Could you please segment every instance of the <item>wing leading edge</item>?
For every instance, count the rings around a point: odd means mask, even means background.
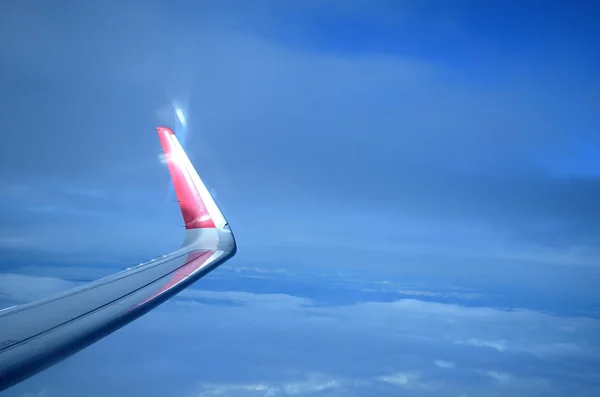
[[[184,241],[179,249],[163,257],[112,275],[52,297],[0,311],[0,391],[12,386],[86,347],[141,316],[175,295],[235,255],[237,244],[224,216],[193,166],[172,130],[165,127],[157,127],[158,133],[187,230]]]

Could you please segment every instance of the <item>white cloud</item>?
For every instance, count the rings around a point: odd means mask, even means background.
[[[563,355],[577,355],[582,353],[582,348],[575,343],[569,342],[556,342],[558,343],[553,343],[541,345],[534,350],[535,353],[541,356]]]
[[[436,360],[435,363],[435,365],[441,368],[445,368],[452,369],[456,367],[456,364],[453,362],[442,360]]]
[[[238,291],[214,291],[194,289],[187,289],[179,294],[169,307],[178,308],[173,315],[186,311],[202,311],[203,317],[212,318],[217,322],[230,324],[233,330],[245,321],[251,321],[255,325],[281,331],[298,329],[321,334],[335,334],[340,327],[356,335],[377,335],[386,341],[408,338],[424,343],[432,342],[491,349],[501,353],[515,352],[533,354],[541,357],[576,356],[592,356],[600,351],[593,336],[600,330],[600,320],[581,317],[563,317],[527,309],[508,310],[489,307],[473,307],[409,299],[402,299],[392,302],[360,302],[352,305],[330,306],[319,304],[311,299],[284,294],[260,294]],[[55,294],[79,284],[54,277],[36,277],[16,274],[4,273],[0,275],[0,299],[21,303]],[[162,324],[163,331],[180,333],[184,329],[197,327],[197,323],[186,321],[185,324],[171,322]],[[273,320],[267,313],[277,317],[278,321]],[[260,312],[263,316],[256,317],[254,312]]]
[[[322,374],[307,374],[303,380],[276,382],[259,382],[243,384],[216,384],[206,383],[199,385],[200,391],[190,397],[242,396],[259,396],[263,397],[278,396],[294,396],[335,390],[340,389],[352,383],[343,379],[333,377]]]
[[[554,386],[551,379],[546,379],[533,376],[518,376],[514,374],[503,371],[493,370],[488,370],[486,371],[476,371],[482,375],[488,377],[499,390],[508,393],[512,391],[519,391],[524,394],[545,395],[552,394]]]
[[[308,306],[312,304],[311,299],[302,298],[285,294],[260,294],[238,291],[212,291],[193,289],[188,289],[181,292],[178,296],[180,298],[201,299],[209,301],[224,300],[245,305],[258,306],[262,309],[271,309],[284,310],[298,308],[304,306]],[[186,303],[178,300],[178,304],[184,304]]]
[[[251,384],[204,384],[199,386],[201,391],[197,393],[193,393],[193,396],[200,397],[234,396],[244,395],[249,396],[264,396],[266,397],[275,395],[279,393],[279,387],[275,385],[256,383]]]
[[[7,273],[0,273],[0,300],[4,300],[17,303],[24,303],[43,298],[65,291],[78,285],[78,283],[54,277],[39,277]]]
[[[185,384],[188,396],[294,396],[326,394],[363,395],[377,391],[378,395],[394,395],[392,389],[435,394],[437,390],[469,391],[477,394],[492,387],[531,390],[552,384],[558,394],[563,385],[573,381],[573,371],[586,374],[589,362],[599,355],[597,336],[600,321],[588,318],[564,317],[525,309],[511,310],[488,307],[472,307],[407,299],[390,302],[361,302],[350,305],[328,306],[307,298],[283,294],[260,294],[238,291],[223,291],[188,289],[169,302],[109,337],[73,357],[70,366],[60,364],[36,378],[54,385],[51,394],[71,396],[98,382],[99,377],[116,391],[129,387],[121,383],[125,377],[128,386],[142,382],[157,388],[154,378],[175,377]],[[0,278],[0,290],[6,298],[23,300],[60,291],[73,285],[65,280],[2,274]],[[79,386],[69,392],[55,385],[75,376]],[[469,385],[463,380],[473,375],[480,376],[480,386]],[[527,366],[534,359],[539,376],[528,373]],[[144,375],[143,379],[132,374],[132,367]],[[558,369],[562,370],[560,379],[553,379]],[[560,367],[566,358],[570,367]],[[79,373],[78,367],[87,367],[86,372]]]
[[[470,300],[479,299],[483,297],[483,295],[478,293],[470,292],[458,292],[440,291],[436,291],[421,289],[411,289],[401,288],[397,290],[397,294],[408,296],[412,296],[419,297],[419,296],[435,298],[455,298],[463,300]]]
[[[487,371],[486,374],[488,376],[494,380],[503,383],[507,383],[513,380],[513,376],[509,374],[501,372],[495,371]]]
[[[381,376],[378,379],[381,381],[400,388],[410,389],[425,388],[423,387],[429,388],[430,386],[425,384],[420,381],[420,377],[418,374],[409,372],[399,372],[395,373]]]
[[[503,340],[491,341],[482,340],[475,338],[470,339],[463,341],[457,341],[454,343],[478,347],[487,347],[492,348],[500,352],[503,352],[507,350],[507,341]]]
[[[259,396],[263,397],[282,396],[327,395],[336,391],[343,395],[361,395],[355,393],[360,390],[368,390],[381,384],[397,388],[414,391],[432,391],[440,387],[441,383],[435,383],[424,379],[418,374],[410,372],[398,372],[369,378],[365,377],[359,377],[351,379],[316,373],[304,374],[303,379],[282,381],[265,381],[250,383],[237,383],[219,384],[205,383],[198,385],[199,391],[193,393],[190,397],[242,396],[246,397]]]

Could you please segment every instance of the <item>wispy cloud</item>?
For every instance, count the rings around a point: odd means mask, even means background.
[[[482,340],[475,338],[470,339],[463,341],[457,341],[454,343],[478,347],[488,347],[496,350],[499,352],[503,352],[508,349],[506,340],[498,340],[490,341]]]
[[[243,396],[262,396],[266,397],[275,396],[283,396],[310,395],[315,393],[328,392],[343,389],[354,382],[329,376],[322,374],[307,374],[304,379],[294,381],[274,382],[264,382],[244,384],[213,384],[207,383],[199,385],[200,392],[195,392],[189,397],[209,397],[238,395]]]
[[[456,367],[456,364],[452,362],[443,360],[436,360],[435,363],[435,365],[441,368],[445,368],[452,369]]]

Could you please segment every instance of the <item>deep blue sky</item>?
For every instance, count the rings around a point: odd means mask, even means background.
[[[197,345],[195,354],[160,351],[168,368],[143,366],[168,378],[147,383],[146,395],[162,395],[183,363],[204,368],[203,376],[181,370],[179,396],[254,395],[386,395],[439,393],[440,388],[456,396],[487,393],[530,395],[593,395],[600,386],[600,379],[589,374],[598,369],[600,286],[600,83],[599,6],[591,1],[275,1],[112,1],[92,2],[3,1],[0,7],[0,109],[4,130],[0,159],[0,299],[7,304],[42,296],[167,252],[180,244],[182,219],[172,195],[154,126],[164,123],[178,127],[191,157],[228,217],[239,243],[239,255],[184,296],[77,356],[11,393],[67,394],[64,382],[87,363],[115,357],[131,364],[113,374],[98,363],[95,376],[74,386],[73,396],[106,387],[109,393],[132,395],[142,380],[126,381],[137,361],[125,350],[136,335],[147,335],[146,345],[138,339],[144,360],[152,360],[147,344],[169,346],[169,335]],[[173,102],[184,107],[189,122],[186,131],[175,125]],[[194,334],[211,335],[211,328],[229,330],[205,347]],[[226,371],[235,353],[234,345],[246,358],[236,359],[237,377]],[[256,371],[261,355],[251,349],[264,349],[267,365]],[[182,316],[201,323],[181,328]],[[567,359],[576,364],[567,369],[557,364]],[[222,305],[232,300],[248,306]]]

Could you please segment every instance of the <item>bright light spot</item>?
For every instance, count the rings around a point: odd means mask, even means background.
[[[176,107],[175,111],[178,119],[179,121],[182,125],[184,128],[186,125],[186,121],[185,116],[182,109],[178,107]]]

